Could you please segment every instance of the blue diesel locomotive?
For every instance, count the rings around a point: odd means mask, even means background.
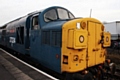
[[[2,45],[21,54],[28,55],[42,65],[56,72],[61,73],[65,72],[68,73],[73,73],[84,72],[86,73],[90,70],[87,68],[92,68],[96,70],[100,66],[105,62],[106,51],[105,47],[111,46],[110,45],[110,34],[106,32],[104,32],[104,28],[103,24],[99,21],[93,18],[75,18],[73,14],[68,10],[62,7],[57,6],[53,6],[40,11],[33,12],[23,17],[17,19],[8,23],[1,27],[0,32],[0,45]]]

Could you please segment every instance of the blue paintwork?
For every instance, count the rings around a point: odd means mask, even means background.
[[[45,30],[48,30],[52,32],[53,31],[62,31],[62,25],[67,21],[59,21],[57,22],[51,22],[47,24],[39,30],[35,31],[31,31],[31,39],[30,43],[31,41],[30,51],[30,55],[34,58],[38,60],[41,64],[51,69],[56,71],[57,72],[61,72],[61,47],[54,46],[40,43],[42,42],[41,40],[42,36],[41,38],[42,33],[41,32]],[[56,55],[59,55],[59,58],[56,58]],[[50,35],[50,40],[52,40],[52,38]],[[51,42],[50,43],[51,45]]]
[[[50,29],[54,30],[52,29],[57,30],[62,30],[61,26],[67,21],[57,21],[55,22],[51,22],[47,24],[40,29],[45,30],[52,30]]]
[[[53,21],[49,22],[45,22],[44,19],[44,14],[49,10],[55,8],[61,8],[63,7],[53,6],[55,7],[50,7],[46,9],[36,12],[31,13],[21,18],[15,20],[11,22],[6,24],[7,25],[6,27],[6,31],[9,30],[9,27],[14,27],[15,29],[15,31],[18,26],[24,26],[24,44],[11,43],[9,42],[9,38],[12,37],[16,38],[16,31],[13,33],[8,33],[7,31],[6,39],[7,47],[12,49],[20,53],[24,54],[28,54],[34,59],[44,66],[49,68],[57,72],[61,73],[61,47],[59,46],[60,47],[53,45],[52,44],[52,32],[54,31],[61,32],[61,34],[59,36],[63,37],[62,36],[62,26],[67,20],[60,21],[60,20]],[[38,15],[39,19],[39,22],[37,22],[41,25],[39,25],[39,29],[37,30],[31,30],[31,20],[32,16],[36,15],[34,14],[40,14]],[[49,31],[50,33],[50,44],[43,44],[42,41],[43,32],[45,31]],[[56,55],[58,55],[58,58],[56,58]],[[1,35],[1,31],[0,33]]]
[[[24,40],[24,44],[12,43],[10,43],[10,37],[14,37],[16,40],[16,28],[20,26],[24,26],[24,30],[25,28],[24,33],[25,33],[26,33],[25,29],[26,31],[26,27],[25,24],[26,26],[26,21],[27,17],[25,17],[27,16],[23,17],[14,21],[11,22],[7,24],[6,29],[8,30],[12,29],[9,27],[13,27],[11,28],[15,30],[15,32],[13,33],[7,32],[6,35],[7,33],[6,37],[6,41],[7,45],[6,46],[11,49],[20,53],[25,54],[26,50],[25,47],[26,41]],[[24,34],[24,38],[25,40],[26,34]]]
[[[67,21],[54,21],[47,23],[45,22],[43,17],[44,13],[51,9],[56,8],[58,7],[51,7],[47,9],[40,13],[39,17],[40,21],[39,24],[40,22],[40,28],[39,30],[35,30],[34,32],[34,30],[29,33],[31,33],[30,40],[30,54],[33,58],[37,60],[43,65],[46,67],[47,67],[57,72],[61,73],[61,47],[54,46],[45,44],[42,44],[42,40],[41,42],[42,36],[42,31],[50,31],[50,34],[51,36],[52,31],[60,31],[61,33],[62,29],[62,25]],[[50,36],[50,45],[51,43],[52,37]],[[56,55],[59,55],[59,58],[56,58]]]

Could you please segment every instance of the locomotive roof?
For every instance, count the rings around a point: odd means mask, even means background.
[[[54,8],[62,8],[70,12],[70,11],[63,7],[57,6],[53,6],[51,7],[50,7],[40,10],[29,13],[28,14],[24,16],[11,21],[2,26],[1,27],[1,28],[5,28],[8,24],[13,22],[16,21],[20,20],[21,19],[26,17],[27,18],[29,16],[31,16],[35,14],[40,13],[47,10]]]
[[[57,6],[53,6],[51,7],[50,7],[43,9],[36,11],[30,13],[27,15],[31,15],[35,14],[40,13],[48,9],[57,8],[61,8],[65,9],[70,12],[70,11],[63,7]]]
[[[6,28],[7,25],[2,25],[4,26],[0,26],[0,29],[2,29]]]

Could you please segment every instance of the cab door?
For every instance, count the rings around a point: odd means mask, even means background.
[[[37,52],[38,53],[40,49],[39,50],[40,44],[40,27],[38,21],[38,15],[37,14],[31,17],[31,25],[30,38],[30,54],[31,56],[35,56],[35,53],[37,56]]]
[[[87,52],[88,58],[88,67],[98,64],[102,63],[103,61],[103,59],[101,51],[101,42],[100,44],[102,29],[101,30],[102,24],[100,23],[89,21],[88,24],[88,54]]]

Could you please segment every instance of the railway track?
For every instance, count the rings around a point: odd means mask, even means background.
[[[112,59],[112,63],[113,61],[116,65],[116,69],[117,67],[115,74],[113,75],[109,72],[107,75],[108,78],[105,80],[112,80],[110,79],[116,80],[120,80],[120,65],[119,67],[120,61],[120,49],[113,48],[115,49],[111,48],[108,48],[107,51],[108,55],[107,53],[108,56],[106,57],[109,58],[111,61]]]
[[[120,49],[112,48],[107,48],[108,55],[109,54],[120,54]]]
[[[111,74],[109,71],[106,75],[105,80],[120,80],[120,69],[116,69],[116,70],[115,74]]]
[[[114,74],[115,78],[118,78],[120,80],[120,69],[117,69],[115,75]]]

